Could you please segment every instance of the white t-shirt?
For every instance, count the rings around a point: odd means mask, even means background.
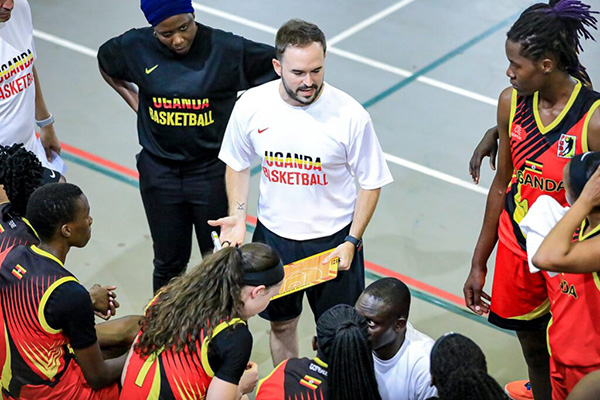
[[[404,343],[394,357],[388,360],[382,360],[373,355],[376,378],[382,400],[423,400],[437,395],[437,389],[431,385],[430,364],[430,355],[434,342],[431,338],[413,328],[411,324],[407,323],[407,329]]]
[[[340,230],[352,221],[356,197],[356,180],[363,189],[377,189],[393,181],[374,130],[370,116],[362,106],[347,94],[326,83],[317,102],[305,107],[295,107],[286,103],[279,94],[280,81],[276,80],[246,91],[236,104],[226,130],[219,157],[234,170],[240,171],[250,167],[255,156],[260,156],[262,167],[259,190],[258,217],[265,227],[282,237],[297,240],[305,240],[328,236]]]
[[[16,0],[10,18],[6,23],[0,24],[0,145],[11,145],[15,143],[23,143],[26,149],[38,155],[41,160],[46,158],[41,156],[36,145],[35,128],[35,89],[33,71],[33,67],[36,56],[33,38],[33,28],[30,7],[26,0]]]

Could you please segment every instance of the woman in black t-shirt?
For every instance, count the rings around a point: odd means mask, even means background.
[[[225,188],[225,164],[217,158],[226,126],[239,92],[277,78],[272,66],[275,48],[195,22],[191,0],[141,0],[141,7],[151,27],[130,30],[104,43],[99,49],[98,58],[101,75],[137,114],[137,124],[139,140],[142,150],[137,157],[137,165],[140,175],[140,190],[153,241],[154,259],[153,288],[155,292],[186,268],[191,252],[191,239],[193,226],[202,253],[213,251],[208,221],[228,215],[228,203]]]

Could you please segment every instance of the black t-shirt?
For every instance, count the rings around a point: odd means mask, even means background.
[[[216,377],[227,382],[237,385],[247,366],[251,353],[253,342],[252,336],[246,324],[239,323],[231,326],[227,328],[214,337],[209,343],[208,360],[211,367],[214,372]]]
[[[97,340],[95,327],[93,306],[88,292],[79,282],[69,281],[57,287],[50,295],[44,309],[44,313],[47,323],[54,329],[62,329],[64,334],[69,338],[70,345],[74,349],[84,349],[94,344]]]
[[[256,43],[230,33],[198,24],[198,31],[188,54],[182,56],[171,51],[154,37],[152,28],[133,29],[103,44],[98,51],[99,64],[103,71],[112,77],[135,83],[139,88],[138,131],[141,146],[157,157],[181,161],[201,161],[214,162],[217,158],[224,132],[239,91],[247,89],[277,78],[272,66],[274,48],[264,44]]]

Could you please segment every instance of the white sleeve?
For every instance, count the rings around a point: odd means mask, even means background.
[[[415,390],[408,396],[412,399],[417,400],[425,400],[438,395],[436,387],[431,384],[430,364],[428,356],[422,356],[414,366],[412,377],[412,386]]]
[[[379,142],[376,135],[371,119],[369,117],[364,125],[354,128],[359,130],[351,140],[348,151],[348,162],[351,172],[356,178],[361,188],[367,190],[377,189],[389,183],[393,182],[393,178],[389,169]]]
[[[229,167],[238,172],[250,167],[255,155],[255,151],[250,138],[250,134],[247,130],[244,118],[240,117],[241,112],[239,107],[240,103],[239,100],[234,108],[228,123],[224,136],[219,155],[219,159],[226,163]]]

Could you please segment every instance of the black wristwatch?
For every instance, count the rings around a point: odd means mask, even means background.
[[[350,235],[347,235],[344,240],[345,242],[349,242],[351,243],[355,246],[356,250],[360,250],[362,247],[363,242],[362,239],[358,239]]]

